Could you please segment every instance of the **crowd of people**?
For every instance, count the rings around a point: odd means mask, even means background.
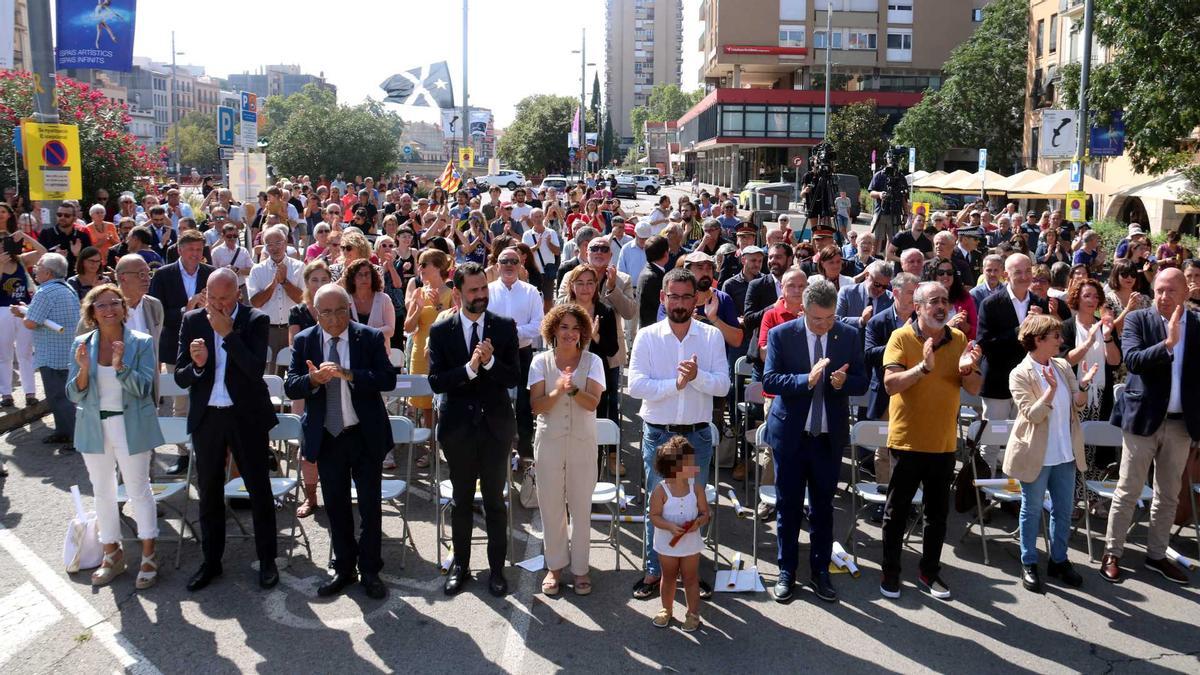
[[[499,188],[428,191],[413,176],[281,179],[252,203],[237,203],[225,187],[186,200],[177,185],[96,197],[91,207],[64,201],[40,228],[34,210],[0,203],[0,303],[11,308],[0,321],[0,407],[13,407],[13,357],[28,404],[36,403],[33,369],[39,371],[55,429],[46,442],[83,455],[93,487],[104,559],[91,581],[107,585],[126,569],[117,516],[115,467],[119,469],[143,545],[136,586],[150,588],[159,574],[150,451],[163,445],[158,416],[185,416],[192,441],[204,563],[187,584],[199,591],[223,574],[226,456],[231,454],[251,503],[261,586],[277,584],[275,504],[267,439],[277,417],[262,374],[286,368],[285,393],[303,423],[300,518],[326,508],[335,564],[319,595],[333,595],[359,581],[368,597],[383,598],[380,493],[383,473],[398,471],[384,400],[400,373],[426,376],[435,396],[403,399],[416,425],[433,428],[452,483],[451,526],[454,556],[443,590],[456,595],[470,582],[473,506],[479,493],[486,521],[489,592],[507,594],[506,473],[514,455],[534,471],[545,537],[544,594],[592,592],[588,557],[591,499],[600,471],[625,476],[619,451],[597,448],[596,419],[622,424],[621,393],[639,403],[641,455],[646,554],[634,598],[663,598],[654,625],[669,626],[678,579],[687,594],[683,630],[698,628],[701,602],[713,592],[697,571],[703,530],[714,514],[706,491],[715,457],[739,481],[759,463],[778,498],[756,516],[777,523],[779,576],[772,593],[781,603],[793,598],[799,563],[799,534],[807,520],[811,588],[822,601],[838,599],[830,574],[834,497],[853,420],[887,421],[887,447],[850,456],[886,490],[887,500],[870,517],[883,525],[881,594],[895,598],[901,593],[900,552],[916,492],[922,491],[924,533],[917,585],[938,599],[952,596],[940,559],[958,459],[960,390],[981,397],[984,421],[1015,421],[1008,444],[981,448],[983,470],[1019,481],[1022,582],[1041,591],[1036,544],[1044,493],[1052,500],[1048,575],[1076,587],[1084,582],[1067,558],[1067,532],[1084,509],[1109,521],[1100,577],[1120,581],[1128,527],[1151,470],[1154,495],[1144,566],[1177,583],[1189,576],[1165,554],[1188,459],[1200,437],[1200,401],[1183,382],[1200,374],[1200,266],[1173,235],[1156,251],[1136,224],[1109,258],[1095,232],[1052,211],[1020,215],[1011,203],[994,214],[982,200],[957,211],[910,216],[897,233],[818,228],[784,216],[762,228],[742,219],[729,194],[661,197],[648,217],[626,212],[602,179],[590,175],[564,192],[518,187],[505,201]],[[763,419],[766,448],[743,457],[723,456],[739,423]],[[1080,421],[1109,420],[1124,431],[1124,450],[1084,446]],[[739,360],[750,363],[767,401],[761,411],[735,406]],[[1118,466],[1111,503],[1082,489],[1083,479],[1104,477]],[[159,399],[158,371],[169,372],[189,396]],[[188,472],[186,452],[168,472]],[[351,486],[362,524],[355,534]]]

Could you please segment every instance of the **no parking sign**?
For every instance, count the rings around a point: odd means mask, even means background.
[[[36,123],[25,119],[21,124],[23,135],[22,143],[29,180],[29,194],[31,200],[58,200],[82,198],[82,184],[78,130],[75,125]]]

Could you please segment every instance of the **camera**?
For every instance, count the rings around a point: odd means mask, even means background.
[[[881,204],[881,214],[903,217],[909,193],[909,186],[903,170],[903,163],[905,156],[905,149],[900,147],[891,147],[886,154],[886,165],[883,170],[886,179],[885,196]]]

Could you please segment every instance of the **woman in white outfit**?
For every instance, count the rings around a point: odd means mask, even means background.
[[[593,333],[591,318],[578,304],[564,304],[553,307],[540,324],[542,337],[551,348],[535,356],[530,367],[529,381],[531,410],[537,417],[534,446],[539,508],[543,520],[545,559],[548,573],[542,584],[542,592],[550,596],[558,594],[561,570],[568,567],[574,576],[574,592],[586,596],[593,589],[588,575],[591,522],[591,501],[597,478],[596,409],[605,385],[603,358],[586,350]],[[568,513],[572,516],[568,541]]]
[[[153,395],[157,369],[156,351],[151,336],[126,328],[127,305],[117,285],[105,284],[93,288],[84,298],[81,309],[85,324],[94,329],[77,337],[66,388],[67,397],[77,405],[74,444],[83,457],[92,484],[101,543],[105,551],[102,565],[92,575],[92,585],[106,585],[127,569],[122,549],[115,467],[119,467],[137,527],[137,535],[142,544],[142,558],[135,586],[142,590],[156,583],[158,566],[155,551],[157,512],[149,477],[152,449],[164,443]]]
[[[3,308],[30,303],[33,290],[33,278],[26,270],[38,261],[46,250],[38,241],[18,228],[10,234],[0,225],[0,286],[0,408],[14,407],[12,368],[15,353],[19,367],[21,382],[25,395],[26,407],[37,403],[33,356],[32,332],[24,326],[21,317]],[[6,213],[11,217],[12,210],[0,203],[0,214]],[[11,219],[6,223],[16,226],[16,221]],[[33,249],[25,252],[26,247]]]

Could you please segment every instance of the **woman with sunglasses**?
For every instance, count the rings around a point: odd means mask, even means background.
[[[1123,330],[1124,320],[1130,312],[1149,307],[1151,303],[1149,297],[1138,290],[1139,279],[1143,277],[1132,260],[1122,259],[1113,263],[1109,278],[1105,286],[1105,307],[1115,316],[1113,323],[1115,334],[1120,335]]]
[[[952,308],[947,317],[947,325],[963,332],[969,341],[975,339],[978,320],[975,301],[965,288],[955,272],[955,267],[949,258],[936,258],[926,263],[924,281],[936,281],[946,288]]]
[[[407,310],[403,327],[404,332],[412,336],[409,346],[409,373],[424,375],[429,374],[428,343],[430,328],[441,312],[453,306],[453,295],[446,282],[449,277],[450,257],[440,250],[431,249],[423,251],[418,259],[418,275],[414,282],[414,288],[406,295],[405,304]],[[410,397],[409,404],[421,412],[420,426],[432,428],[432,396]],[[417,460],[417,467],[426,468],[429,464],[428,456],[424,455]]]
[[[65,393],[77,408],[74,444],[84,460],[92,486],[104,557],[100,567],[91,576],[92,586],[107,585],[127,569],[121,542],[116,471],[118,467],[132,509],[143,551],[135,585],[138,590],[150,588],[157,580],[158,561],[156,557],[157,509],[150,483],[151,451],[164,443],[154,399],[157,364],[156,351],[151,336],[127,328],[126,299],[115,284],[103,284],[86,294],[80,312],[89,331],[76,338]]]
[[[32,279],[28,271],[41,257],[47,251],[37,240],[18,229],[5,237],[0,230],[0,319],[0,408],[14,407],[12,369],[15,353],[27,407],[37,403],[33,355],[32,332],[24,326],[22,319],[7,309],[13,305],[28,304],[32,298]],[[32,251],[25,252],[25,246],[33,247]],[[2,205],[0,212],[9,207]]]
[[[404,317],[406,314],[404,305],[405,295],[405,281],[399,269],[400,263],[396,256],[396,242],[391,236],[382,235],[375,241],[375,255],[379,262],[379,269],[382,276],[383,292],[390,298],[394,311],[394,316]],[[389,342],[389,346],[404,350],[404,331],[394,331]]]

